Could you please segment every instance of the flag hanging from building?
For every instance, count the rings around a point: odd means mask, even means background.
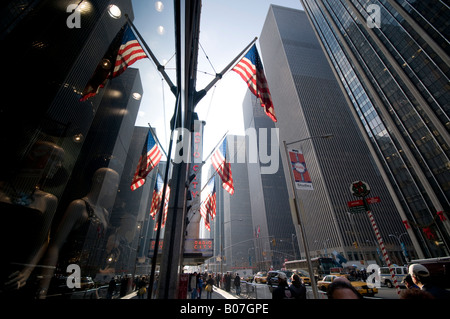
[[[128,23],[126,23],[119,31],[100,62],[99,63],[93,75],[84,89],[80,101],[84,101],[98,93],[99,89],[105,87],[107,79],[116,77],[125,71],[128,67],[138,60],[148,57],[145,53]]]
[[[205,222],[205,226],[210,232],[210,220],[212,221],[216,215],[216,198],[215,181],[214,183],[215,179],[214,176],[210,181],[207,186],[207,191],[208,191],[207,195],[205,199],[202,203],[200,207],[200,213]]]
[[[221,178],[223,188],[232,196],[234,192],[234,188],[230,163],[226,160],[227,150],[226,137],[222,143],[217,149],[211,157],[211,161],[214,168],[218,173]]]
[[[150,128],[147,135],[146,141],[143,147],[141,155],[131,184],[131,190],[133,191],[140,187],[145,183],[145,179],[148,174],[158,165],[162,157],[162,153],[151,132]]]
[[[241,61],[237,63],[232,70],[238,73],[247,84],[251,92],[261,101],[261,105],[264,109],[266,114],[275,122],[277,121],[267,81],[265,76],[263,67],[255,43]]]

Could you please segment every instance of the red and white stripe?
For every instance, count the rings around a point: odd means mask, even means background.
[[[215,170],[216,170],[221,178],[223,188],[231,195],[235,194],[234,193],[234,186],[231,169],[231,164],[227,162],[226,161],[221,152],[219,148],[213,155],[211,158],[211,161]]]
[[[145,53],[137,40],[131,40],[120,46],[113,73],[113,77],[118,76],[126,70],[128,66],[139,60],[148,57]]]
[[[258,70],[254,64],[248,59],[245,56],[233,69],[233,71],[237,72],[246,83],[252,93],[261,100],[261,106],[265,109],[265,113],[275,122],[277,121],[275,114],[272,100],[267,81],[264,73],[262,70]]]
[[[391,263],[387,252],[382,238],[372,213],[369,209],[367,212],[371,223],[373,228],[378,242],[384,258],[389,269],[390,273],[398,294],[400,293],[400,288],[398,284],[397,279],[395,275],[394,268],[393,268]]]

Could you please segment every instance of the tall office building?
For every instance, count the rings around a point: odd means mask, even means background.
[[[300,236],[293,222],[289,201],[287,187],[283,170],[283,165],[279,151],[277,133],[274,123],[265,113],[255,96],[249,91],[244,98],[243,105],[244,122],[247,135],[246,161],[247,165],[252,219],[257,237],[255,241],[256,247],[256,260],[266,266],[270,264],[274,269],[281,269],[285,260],[295,260],[301,258],[297,240]],[[251,153],[257,149],[252,147],[258,145],[258,157]]]
[[[305,13],[302,11],[271,5],[260,38],[261,54],[278,121],[275,126],[279,129],[280,150],[284,164],[286,159],[282,141],[289,143],[304,139],[305,140],[287,147],[302,151],[312,182],[312,190],[296,190],[301,203],[304,227],[310,254],[314,256],[338,252],[350,261],[361,260],[380,261],[377,251],[378,246],[374,231],[366,213],[349,214],[348,202],[357,199],[350,193],[350,185],[355,181],[363,180],[371,186],[371,196],[379,197],[382,202],[371,205],[379,229],[388,251],[391,261],[400,264],[406,262],[400,244],[395,237],[405,232],[401,216],[397,210],[379,170],[376,165],[354,119]],[[413,247],[415,238],[407,235],[401,238],[408,248],[408,254],[416,257]],[[283,165],[285,178],[290,196],[293,196],[288,168]],[[316,138],[325,134],[333,134],[334,138],[328,139]]]
[[[302,3],[347,101],[374,158],[394,199],[397,209],[402,212],[404,226],[403,231],[413,231],[420,245],[418,252],[421,257],[436,257],[450,255],[450,223],[448,214],[450,207],[450,170],[449,151],[450,139],[449,128],[450,92],[449,81],[450,51],[448,22],[450,18],[450,7],[442,1],[393,1],[342,1],[328,0],[324,1],[304,0]]]

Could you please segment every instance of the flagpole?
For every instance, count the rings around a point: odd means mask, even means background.
[[[168,160],[169,160],[169,159],[166,152],[165,151],[158,138],[154,132],[152,127],[150,123],[148,123],[150,129],[153,137],[154,137],[156,141],[159,145],[164,154]]]
[[[255,37],[245,48],[245,49],[240,52],[220,73],[217,73],[215,78],[203,89],[197,92],[196,93],[195,102],[195,106],[206,94],[223,76],[238,60],[242,55],[248,51],[251,46],[255,43],[258,38],[259,37]]]
[[[133,23],[129,18],[127,14],[125,14],[127,21],[132,27],[141,41],[147,51],[156,65],[158,70],[162,75],[168,84],[170,88],[170,89],[174,95],[177,95],[177,88],[170,79],[166,72],[165,71],[165,67],[159,63],[159,62],[156,57],[150,49],[145,41]]]
[[[169,144],[169,155],[167,159],[165,171],[163,192],[162,195],[161,206],[159,210],[159,214],[157,222],[157,228],[154,251],[152,259],[152,264],[150,277],[149,284],[149,288],[148,299],[152,299],[153,287],[154,280],[155,276],[156,265],[159,246],[159,239],[161,231],[162,216],[165,204],[166,189],[167,189],[170,162],[170,158],[172,149],[173,139],[174,130],[171,131],[171,136]],[[174,116],[176,122],[178,115],[179,106],[180,100],[180,94],[178,94],[175,105]]]

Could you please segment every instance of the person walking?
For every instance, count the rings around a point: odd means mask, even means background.
[[[114,277],[112,277],[109,283],[109,284],[107,292],[107,299],[112,299],[113,296],[116,290],[116,282]]]
[[[189,288],[191,292],[191,299],[197,299],[197,272],[195,272],[190,276],[189,287]]]
[[[306,288],[301,279],[297,274],[293,274],[291,277],[291,284],[289,287],[295,299],[306,299]]]
[[[213,286],[215,283],[214,278],[213,280],[212,275],[209,275],[207,281],[206,280],[206,285],[205,289],[207,293],[207,299],[212,299],[213,287]]]
[[[241,279],[238,273],[236,273],[236,275],[234,279],[234,283],[236,291],[236,295],[240,296],[241,290],[240,283]]]
[[[202,275],[199,274],[197,280],[197,288],[198,294],[197,299],[201,299],[201,296],[203,288],[203,280]]]
[[[294,299],[291,291],[287,282],[287,277],[285,273],[283,272],[279,272],[277,276],[278,280],[278,287],[272,290],[272,299]]]

